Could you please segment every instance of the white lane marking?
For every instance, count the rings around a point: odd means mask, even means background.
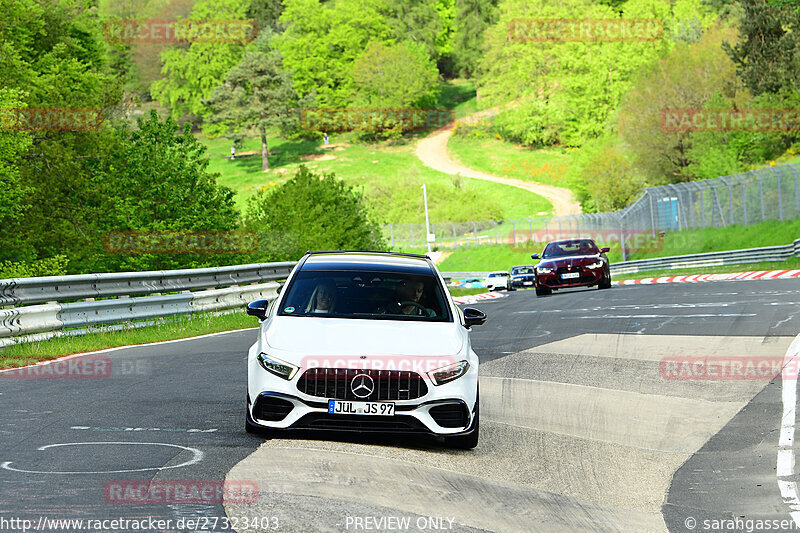
[[[629,319],[640,318],[701,318],[724,317],[749,317],[758,316],[754,313],[719,313],[715,314],[693,314],[671,315],[658,314],[644,315],[607,315],[585,316],[562,316],[561,319]]]
[[[784,500],[791,510],[790,515],[799,528],[800,526],[800,501],[796,482],[792,481],[781,480],[780,477],[793,477],[794,463],[794,457],[793,446],[796,417],[797,393],[797,382],[796,359],[800,358],[800,333],[793,341],[786,353],[783,366],[784,370],[794,362],[791,373],[788,377],[781,374],[783,411],[782,415],[780,436],[778,445],[779,449],[777,454],[776,473],[779,489]]]
[[[39,447],[37,450],[42,451],[51,448],[70,446],[99,445],[124,445],[157,446],[172,447],[191,452],[194,456],[189,460],[177,465],[158,467],[135,469],[112,470],[106,471],[39,471],[18,469],[10,466],[13,462],[7,461],[0,464],[0,468],[15,472],[39,474],[56,474],[60,475],[75,474],[98,474],[139,472],[150,471],[158,471],[178,468],[195,464],[201,461],[205,453],[197,449],[173,444],[163,443],[135,442],[78,442],[76,443],[64,443],[52,444]]]
[[[71,426],[70,429],[77,430],[89,430],[101,432],[132,432],[151,431],[174,432],[201,433],[212,433],[218,431],[218,428],[204,429],[200,429],[194,428],[190,429],[180,428],[164,428],[142,427],[103,427],[81,426]]]

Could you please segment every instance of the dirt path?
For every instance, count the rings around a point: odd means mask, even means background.
[[[447,147],[448,140],[452,134],[452,126],[447,129],[441,129],[420,140],[417,146],[416,155],[426,166],[451,175],[460,174],[465,177],[484,180],[514,186],[539,195],[545,198],[552,203],[555,215],[562,216],[580,214],[582,210],[579,203],[575,201],[570,190],[558,187],[511,178],[496,176],[471,169],[451,159]],[[460,119],[467,122],[490,116],[495,113],[491,110],[485,110]]]

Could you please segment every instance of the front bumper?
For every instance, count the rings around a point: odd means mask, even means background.
[[[583,269],[580,273],[580,277],[572,279],[562,279],[559,273],[555,272],[544,274],[537,274],[536,283],[537,287],[560,288],[565,288],[597,285],[604,277],[605,275],[604,269],[600,268],[595,270],[589,269]]]
[[[478,377],[477,356],[474,364],[470,360],[470,367],[466,374],[451,382],[436,386],[427,375],[422,376],[428,391],[423,396],[408,400],[391,400],[395,405],[395,416],[376,416],[329,414],[328,409],[328,399],[335,399],[303,393],[297,385],[304,373],[300,372],[288,381],[273,375],[263,369],[252,354],[248,358],[248,397],[247,414],[251,423],[266,429],[286,430],[293,429],[347,431],[369,431],[393,433],[411,433],[443,436],[466,435],[471,429],[476,406]]]
[[[512,278],[512,287],[516,288],[533,287],[535,283],[535,276],[530,276],[528,277]]]

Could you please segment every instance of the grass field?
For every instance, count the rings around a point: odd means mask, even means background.
[[[156,325],[119,331],[102,331],[86,335],[71,337],[60,337],[37,342],[14,345],[0,349],[0,369],[17,367],[57,358],[65,355],[99,350],[121,346],[141,344],[191,337],[212,333],[257,327],[258,320],[241,312],[221,315],[201,314],[190,316],[177,316]]]
[[[521,147],[503,140],[492,138],[475,138],[453,135],[448,142],[448,148],[451,154],[463,164],[472,168],[493,174],[568,188],[565,176],[568,170],[571,156],[570,150],[560,148],[532,149]]]
[[[460,184],[450,176],[423,166],[414,153],[414,138],[407,142],[377,145],[361,144],[347,144],[353,136],[344,135],[344,142],[333,149],[322,149],[320,144],[306,141],[292,142],[270,137],[270,151],[276,153],[271,158],[271,171],[261,173],[261,160],[259,155],[229,159],[230,143],[223,139],[200,139],[208,146],[211,162],[208,170],[220,173],[219,183],[235,190],[237,207],[244,209],[247,198],[263,189],[275,186],[290,178],[301,163],[324,173],[332,172],[349,184],[360,187],[380,220],[384,223],[424,223],[423,197],[420,188],[423,183],[427,185],[430,217],[433,222],[519,218],[553,210],[551,204],[542,197],[509,186],[476,180],[463,179]],[[260,143],[257,138],[249,138],[243,150],[259,150]],[[331,144],[340,142],[339,135],[330,135]]]
[[[731,265],[727,265],[715,267],[704,267],[701,269],[682,269],[651,271],[635,273],[614,275],[612,279],[617,280],[652,278],[671,276],[676,276],[700,274],[716,274],[768,270],[789,270],[800,269],[800,258],[791,258],[786,261],[753,263],[749,264]]]

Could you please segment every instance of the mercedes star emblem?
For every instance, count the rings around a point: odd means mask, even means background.
[[[365,374],[358,374],[351,380],[351,390],[356,397],[363,399],[371,395],[374,390],[374,382],[372,378]]]

